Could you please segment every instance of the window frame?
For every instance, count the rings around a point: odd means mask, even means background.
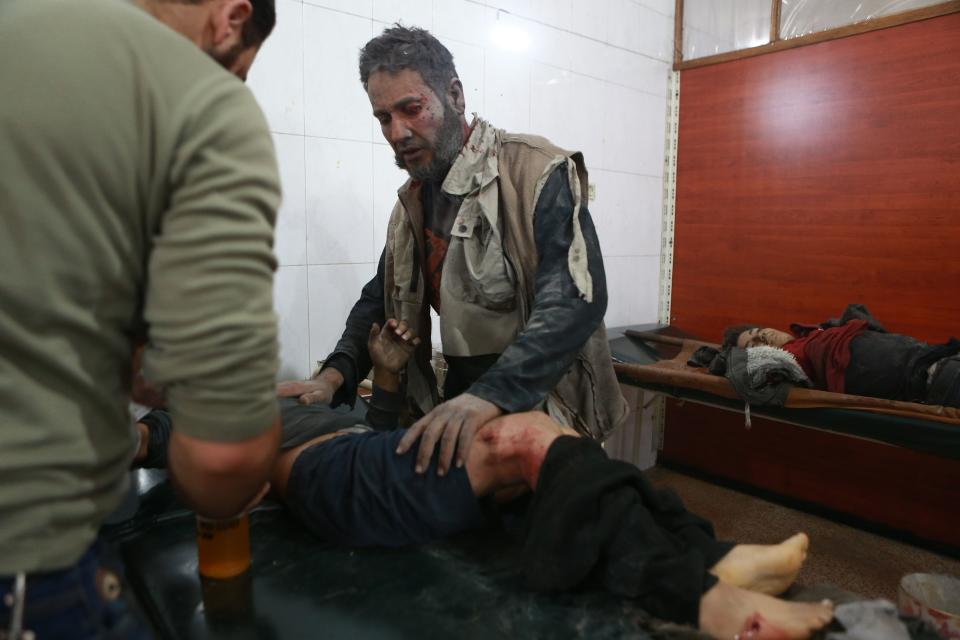
[[[687,60],[683,60],[683,18],[684,0],[675,0],[674,58],[673,69],[679,71],[707,66],[837,39],[859,34],[950,14],[960,12],[960,0],[950,0],[929,6],[871,19],[856,23],[787,39],[780,38],[781,0],[771,0],[771,18],[770,43],[758,46]]]

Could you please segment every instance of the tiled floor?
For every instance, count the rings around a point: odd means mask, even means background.
[[[775,543],[799,531],[804,531],[811,537],[811,550],[797,583],[808,587],[827,584],[870,598],[881,597],[896,601],[897,586],[902,575],[917,572],[945,573],[960,576],[960,561],[881,536],[792,509],[656,466],[647,472],[655,484],[672,487],[679,493],[689,509],[713,522],[718,538],[748,543]]]

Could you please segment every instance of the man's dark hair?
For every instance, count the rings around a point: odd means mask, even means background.
[[[426,30],[415,27],[404,27],[398,23],[386,29],[378,36],[369,41],[360,51],[359,62],[360,79],[366,91],[370,75],[378,71],[395,74],[404,69],[416,70],[441,100],[446,93],[451,79],[458,78],[452,55],[444,45]]]
[[[241,41],[245,48],[262,45],[274,28],[276,21],[275,0],[250,0],[252,7],[252,13],[244,25],[241,34]]]
[[[241,33],[241,44],[244,49],[254,46],[261,46],[274,29],[276,21],[275,0],[249,0],[252,8],[251,15],[244,24]],[[171,0],[175,2],[198,5],[202,4],[208,0]]]
[[[743,332],[759,328],[759,325],[751,324],[740,324],[726,327],[723,333],[723,340],[722,347],[732,346],[736,348],[739,337]]]

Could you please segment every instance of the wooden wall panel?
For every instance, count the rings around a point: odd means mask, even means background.
[[[782,327],[793,321],[817,322],[839,313],[847,302],[863,302],[892,330],[939,342],[960,329],[960,13],[849,38],[682,72],[672,321],[679,329],[713,340],[726,324],[748,321]]]
[[[671,400],[668,404],[669,423],[659,461],[680,465],[852,516],[860,523],[867,522],[913,536],[917,539],[951,547],[960,553],[960,511],[957,507],[960,490],[960,463],[956,460],[915,452],[895,446],[754,418],[752,428],[747,430],[742,416],[689,402],[681,404]]]
[[[746,321],[785,328],[792,321],[818,322],[840,313],[848,302],[863,302],[891,330],[938,342],[960,333],[960,13],[839,40],[682,72],[673,290],[671,316],[675,328],[716,341],[725,325]],[[706,407],[668,405],[666,439],[662,458],[836,510],[960,548],[956,506],[960,463],[876,443],[760,420],[747,432],[741,416]]]

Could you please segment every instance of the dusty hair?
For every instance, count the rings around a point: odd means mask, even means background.
[[[418,72],[425,82],[440,99],[444,96],[451,80],[458,77],[452,55],[448,49],[430,33],[422,28],[401,26],[399,23],[385,29],[380,35],[370,40],[360,51],[359,60],[360,79],[366,91],[370,75],[380,70],[394,75],[405,68]]]

